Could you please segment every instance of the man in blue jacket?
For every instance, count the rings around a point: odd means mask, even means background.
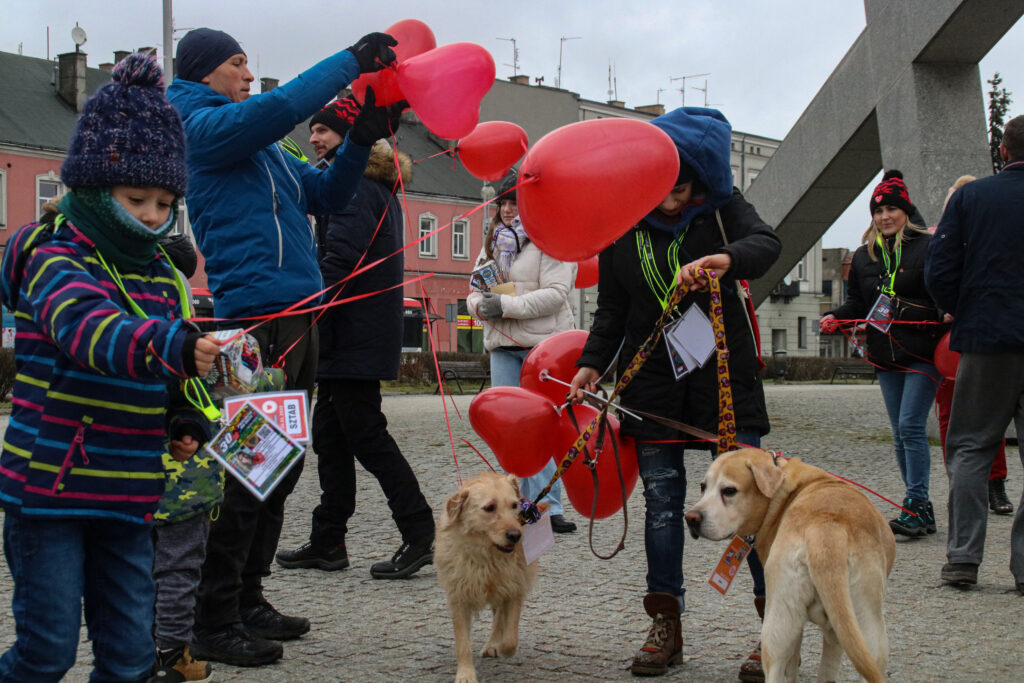
[[[983,554],[987,519],[987,483],[991,467],[1010,419],[1015,419],[1019,431],[1024,422],[1024,298],[1019,289],[1020,265],[1024,258],[1024,116],[1015,117],[1006,125],[999,153],[1006,164],[998,174],[968,183],[952,195],[930,244],[925,273],[926,285],[940,308],[954,315],[949,348],[961,353],[946,442],[946,466],[949,479],[949,530],[946,562],[941,571],[941,580],[954,585],[975,585]],[[1017,590],[1024,594],[1024,505],[1018,509],[1011,533],[1011,569]]]
[[[217,318],[239,320],[227,326],[252,325],[250,318],[318,304],[323,286],[316,256],[315,234],[307,215],[342,211],[358,186],[373,143],[397,126],[398,110],[365,107],[330,169],[317,170],[287,154],[277,142],[360,74],[378,70],[394,61],[393,38],[383,33],[369,34],[351,47],[325,59],[277,89],[250,98],[249,89],[254,77],[247,67],[247,56],[235,39],[223,32],[201,27],[188,33],[177,46],[177,76],[168,90],[168,97],[181,116],[185,130],[189,189],[186,199],[191,224],[203,255]],[[220,515],[212,526],[198,594],[193,652],[196,657],[247,667],[273,662],[282,656],[281,640],[295,639],[310,629],[308,619],[282,615],[262,597],[262,577],[268,576],[282,527],[284,502],[300,475],[301,461],[262,504],[232,477],[228,479]],[[311,313],[276,317],[255,330],[265,365],[284,367],[287,387],[313,391],[319,340]]]

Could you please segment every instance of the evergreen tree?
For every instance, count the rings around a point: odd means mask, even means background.
[[[1003,162],[1000,156],[999,150],[1002,140],[1006,114],[1012,101],[1010,97],[1012,93],[1008,92],[1005,88],[1001,88],[1002,80],[998,72],[987,82],[992,88],[988,93],[989,101],[988,105],[989,115],[990,150],[994,173],[998,173],[1003,168]]]

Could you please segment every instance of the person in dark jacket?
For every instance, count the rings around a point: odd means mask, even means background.
[[[317,219],[321,269],[328,288],[343,283],[328,291],[328,298],[343,298],[381,291],[377,295],[328,309],[318,322],[321,342],[318,369],[318,398],[312,418],[313,447],[318,456],[321,502],[313,512],[311,539],[297,549],[278,552],[277,563],[286,568],[344,569],[350,565],[345,542],[348,521],[355,510],[356,495],[355,460],[379,481],[402,537],[402,544],[391,560],[374,564],[369,572],[376,579],[406,578],[431,562],[434,533],[433,514],[406,459],[388,431],[381,405],[380,381],[397,378],[403,326],[403,292],[400,286],[403,276],[403,216],[397,196],[399,170],[395,165],[393,149],[384,141],[373,147],[364,177],[345,211]],[[320,160],[331,160],[359,112],[359,103],[350,98],[329,104],[310,119],[311,142]],[[398,152],[403,184],[411,178],[411,159]],[[380,259],[387,260],[345,282],[355,269]]]
[[[778,258],[782,246],[777,236],[734,186],[730,164],[731,126],[717,109],[681,108],[652,120],[674,140],[680,155],[680,170],[675,189],[643,220],[600,254],[597,310],[570,392],[581,398],[578,388],[592,389],[618,354],[620,375],[653,330],[680,272],[699,266],[713,268],[721,275],[724,320],[739,443],[757,446],[770,427],[759,373],[758,355],[737,280],[761,277]],[[624,419],[622,433],[635,437],[646,502],[645,543],[648,569],[645,608],[654,621],[647,640],[632,662],[634,674],[660,674],[682,659],[680,614],[684,606],[683,570],[685,479],[683,434],[648,419],[640,422]],[[718,426],[718,370],[713,360],[677,380],[665,344],[660,342],[620,398],[624,406],[686,423],[715,434]],[[763,613],[764,595],[763,571],[755,553],[751,553],[756,608]],[[681,313],[694,305],[707,312],[711,301],[707,291],[693,291],[682,301]],[[744,672],[755,676],[760,673],[759,658],[744,663]],[[714,449],[716,444],[700,443],[693,448]]]
[[[187,33],[177,46],[177,75],[166,94],[184,122],[189,183],[186,203],[213,294],[215,316],[226,320],[273,314],[304,301],[315,303],[323,285],[316,258],[315,235],[307,215],[342,211],[356,190],[374,141],[391,133],[398,112],[373,105],[368,91],[366,106],[334,163],[326,170],[315,169],[288,154],[276,142],[324,105],[359,74],[378,70],[394,61],[394,38],[380,33],[368,34],[353,46],[319,62],[293,80],[269,92],[250,97],[249,89],[254,77],[247,67],[247,56],[234,38],[224,32],[201,27]],[[263,597],[262,578],[269,575],[283,523],[284,503],[302,472],[301,459],[262,503],[233,477],[226,482],[224,503],[212,527],[198,595],[192,653],[197,657],[240,666],[255,666],[274,662],[284,654],[280,641],[298,638],[311,628],[307,618],[281,614]],[[311,312],[274,318],[253,330],[265,367],[283,367],[287,389],[303,389],[312,397],[319,340]],[[222,323],[225,327],[241,327],[241,320]]]
[[[1024,435],[1024,302],[1018,284],[1024,249],[1024,115],[1007,122],[999,152],[1006,165],[997,175],[970,182],[952,195],[929,248],[924,280],[939,306],[953,315],[950,348],[961,353],[948,429],[946,467],[949,478],[949,529],[946,564],[941,571],[941,580],[953,584],[975,584],[982,557],[987,524],[986,501],[986,480],[1007,424],[1014,418],[1020,440]],[[1011,534],[1011,569],[1017,590],[1024,594],[1024,506],[1018,506]]]
[[[918,538],[936,532],[933,506],[929,499],[930,450],[926,428],[927,419],[941,379],[932,361],[934,349],[947,327],[938,324],[943,318],[925,287],[924,268],[930,234],[924,228],[912,225],[908,217],[915,211],[900,171],[889,170],[871,195],[870,205],[872,221],[852,259],[846,302],[821,318],[823,332],[833,332],[838,320],[869,320],[866,335],[866,357],[879,368],[878,379],[890,421],[896,458],[906,490],[902,513],[889,523],[894,533]]]

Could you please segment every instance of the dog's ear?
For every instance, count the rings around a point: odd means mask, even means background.
[[[781,470],[776,466],[770,457],[758,457],[748,460],[748,466],[752,473],[756,485],[762,494],[768,498],[772,498],[781,483],[783,478]]]
[[[517,496],[521,496],[518,479],[515,475],[509,474],[506,477],[513,487]]]
[[[469,496],[468,492],[464,487],[456,493],[449,497],[446,503],[446,514],[447,518],[445,528],[449,527],[457,521],[462,511]]]

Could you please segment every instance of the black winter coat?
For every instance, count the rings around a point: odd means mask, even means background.
[[[343,279],[354,270],[394,253],[400,252],[345,283],[338,298],[346,298],[395,286],[402,281],[404,272],[402,212],[400,204],[392,192],[398,173],[391,153],[375,146],[355,195],[344,212],[317,219],[320,267],[327,288]],[[328,379],[352,379],[387,380],[396,378],[400,360],[403,324],[403,287],[398,287],[377,295],[328,309],[319,321],[319,350],[318,377]],[[400,154],[404,182],[408,182],[412,163],[406,155]],[[334,298],[338,289],[330,289],[324,303]]]
[[[681,264],[721,251],[730,254],[732,266],[722,279],[726,340],[730,352],[729,369],[738,429],[756,429],[764,435],[770,428],[758,367],[757,350],[737,290],[737,279],[754,279],[764,274],[780,255],[781,241],[758,214],[736,189],[731,198],[720,210],[729,244],[725,246],[713,211],[693,218],[678,257]],[[620,375],[652,331],[662,311],[661,304],[644,279],[636,240],[637,230],[648,230],[657,267],[665,280],[671,280],[666,251],[674,238],[669,232],[650,227],[643,221],[601,253],[597,309],[590,334],[577,365],[605,371],[624,338],[617,368]],[[718,420],[718,390],[717,367],[714,355],[702,366],[676,382],[663,338],[622,395],[623,405],[716,432]],[[647,419],[642,423],[625,416],[622,429],[625,434],[648,440],[689,438],[676,431]],[[711,299],[707,292],[693,292],[686,296],[678,309],[683,313],[694,303],[708,313]]]
[[[894,281],[893,320],[938,322],[942,317],[925,287],[924,270],[930,234],[907,229],[901,249],[900,260]],[[899,370],[915,362],[932,362],[935,346],[948,329],[948,325],[925,325],[919,326],[897,323],[890,326],[887,335],[871,325],[867,326],[866,343],[869,360],[887,370]],[[876,243],[875,249],[878,260],[872,260],[864,244],[853,255],[847,289],[847,298],[844,304],[830,312],[837,319],[865,319],[881,293],[882,280],[886,272],[880,249]],[[884,240],[891,263],[895,264],[891,240]]]

